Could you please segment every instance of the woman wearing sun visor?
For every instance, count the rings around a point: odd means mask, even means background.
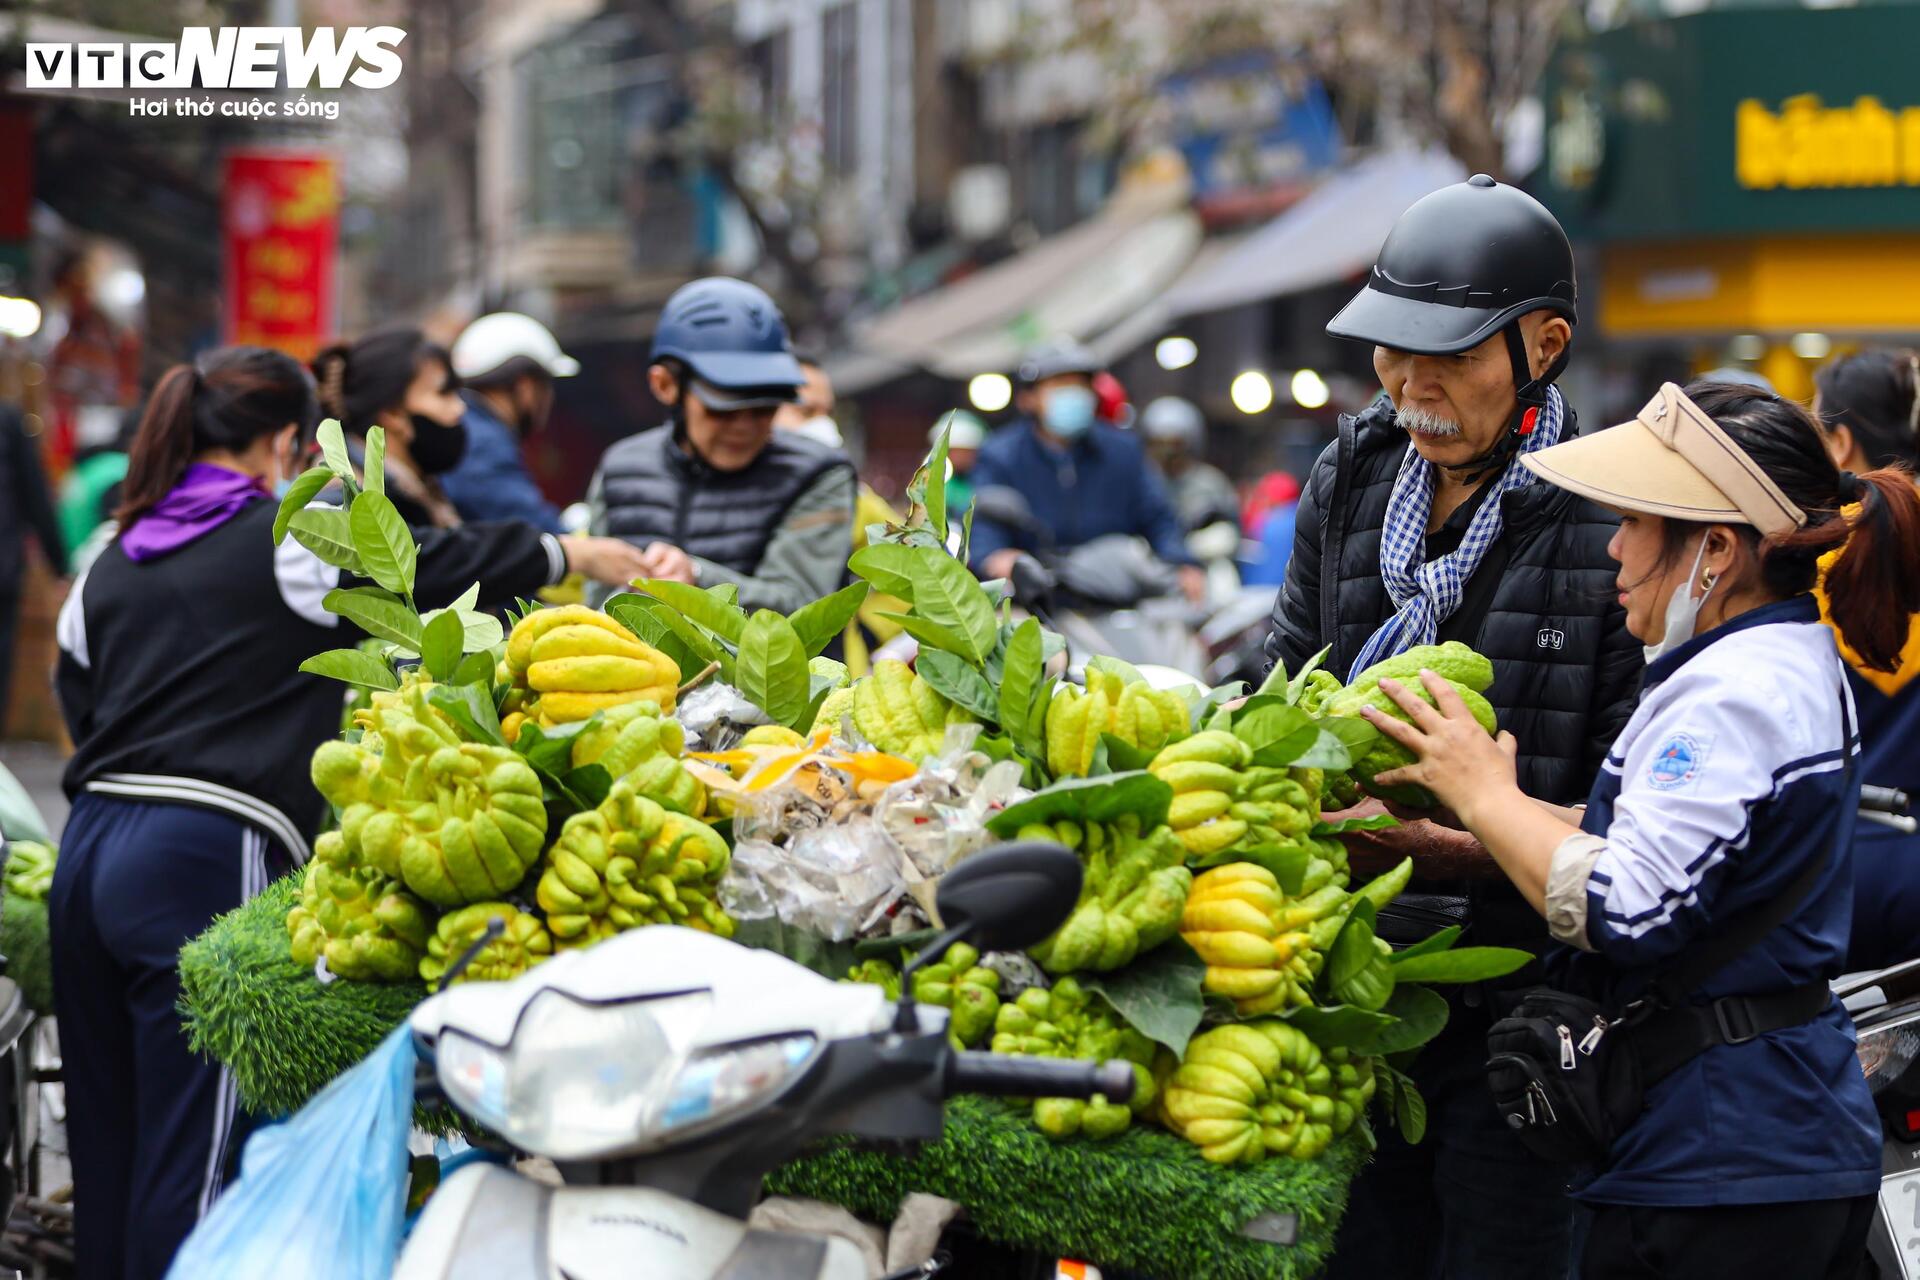
[[[663,309],[651,350],[648,378],[651,392],[670,409],[670,421],[619,442],[606,452],[589,492],[593,532],[615,535],[643,549],[648,576],[701,585],[736,584],[741,607],[789,613],[841,587],[855,502],[855,472],[846,454],[794,432],[774,431],[774,409],[794,398],[805,377],[791,350],[784,318],[767,293],[744,281],[716,277],[694,281],[675,292]]]
[[[1530,800],[1515,784],[1513,737],[1488,738],[1444,682],[1422,673],[1436,710],[1399,685],[1387,690],[1414,719],[1368,718],[1418,756],[1384,781],[1428,785],[1482,843],[1567,949],[1554,956],[1555,987],[1534,989],[1489,1035],[1489,1082],[1507,1120],[1536,1151],[1579,1163],[1574,1194],[1591,1214],[1582,1277],[1850,1277],[1859,1263],[1881,1171],[1878,1125],[1855,1055],[1851,1024],[1826,984],[1843,969],[1851,910],[1851,840],[1858,802],[1854,708],[1834,639],[1812,594],[1820,555],[1840,546],[1825,583],[1838,632],[1872,666],[1893,665],[1920,600],[1920,497],[1903,471],[1841,472],[1804,409],[1763,389],[1705,382],[1685,393],[1668,383],[1632,422],[1522,457],[1538,477],[1623,512],[1611,549],[1630,631],[1648,647],[1644,698],[1612,748],[1583,813]]]

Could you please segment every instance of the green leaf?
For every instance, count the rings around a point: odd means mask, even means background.
[[[1044,758],[1044,740],[1036,741],[1029,731],[1043,668],[1041,627],[1037,620],[1029,618],[1014,629],[1006,648],[1002,678],[999,683],[996,720],[1021,749],[1035,758]]]
[[[1344,1047],[1358,1054],[1372,1054],[1383,1035],[1399,1021],[1388,1013],[1360,1009],[1349,1005],[1296,1007],[1279,1016],[1304,1032],[1322,1049]]]
[[[1394,990],[1395,976],[1391,967],[1375,945],[1374,914],[1372,904],[1363,902],[1349,916],[1327,954],[1325,988],[1337,1001],[1370,1010],[1380,1010]]]
[[[987,821],[990,832],[1006,840],[1014,837],[1023,825],[1067,820],[1085,823],[1114,821],[1126,814],[1137,814],[1144,830],[1165,823],[1173,794],[1170,786],[1146,771],[1110,774],[1099,778],[1078,778],[1061,781],[1002,811]]]
[[[1225,703],[1246,694],[1247,686],[1243,681],[1232,681],[1212,689],[1194,706],[1192,714],[1192,724],[1196,730],[1200,729],[1217,708]]]
[[[1127,685],[1147,683],[1145,676],[1131,664],[1122,659],[1106,655],[1094,655],[1086,665],[1089,673],[1096,672],[1118,676]]]
[[[810,603],[790,615],[789,620],[809,656],[817,655],[842,633],[855,616],[872,589],[866,582],[856,582],[828,596]]]
[[[926,480],[923,500],[929,524],[944,543],[947,535],[946,473],[947,469],[951,415],[949,411],[946,425],[942,427],[926,466]]]
[[[738,585],[734,583],[721,583],[704,589],[707,594],[722,604],[735,608],[739,608],[739,596]]]
[[[421,621],[414,611],[395,595],[374,586],[332,590],[323,597],[322,603],[325,608],[353,623],[371,636],[401,645],[417,654],[421,649],[423,632]]]
[[[1156,754],[1112,734],[1102,733],[1100,743],[1104,749],[1109,769],[1115,772],[1127,772],[1147,769]]]
[[[955,654],[971,661],[971,643],[965,636],[913,614],[877,610],[875,616],[895,622],[924,648],[931,648]]]
[[[1203,987],[1207,966],[1189,944],[1176,937],[1114,973],[1080,975],[1081,986],[1102,996],[1118,1015],[1140,1033],[1171,1050],[1176,1055],[1183,1055],[1200,1024],[1205,1007]]]
[[[706,667],[710,659],[701,656],[664,621],[655,615],[655,611],[670,611],[666,605],[652,598],[632,593],[624,593],[607,600],[604,609],[639,639],[664,653],[678,665],[682,683],[690,680]]]
[[[433,680],[440,682],[448,681],[459,666],[462,648],[463,630],[459,614],[444,610],[423,628],[419,649],[422,663]]]
[[[1412,1079],[1390,1067],[1383,1067],[1394,1077],[1394,1116],[1396,1125],[1407,1142],[1417,1144],[1423,1139],[1427,1124],[1427,1108],[1423,1097]]]
[[[745,625],[736,662],[736,686],[743,696],[766,712],[774,722],[803,733],[810,725],[802,722],[812,699],[807,657],[799,636],[788,619],[772,610],[757,610]]]
[[[1353,757],[1341,739],[1320,726],[1315,726],[1314,739],[1306,748],[1295,755],[1290,763],[1291,767],[1316,768],[1331,771],[1345,770],[1351,765]]]
[[[1350,817],[1331,823],[1324,821],[1317,822],[1309,834],[1314,838],[1329,838],[1354,833],[1390,829],[1401,825],[1398,819],[1390,813],[1381,813],[1362,817]]]
[[[364,575],[364,569],[355,549],[348,512],[337,508],[309,506],[293,513],[288,522],[288,530],[297,542],[326,563],[357,575]]]
[[[1395,1023],[1382,1030],[1371,1051],[1380,1055],[1403,1052],[1426,1044],[1444,1028],[1449,1015],[1449,1006],[1444,998],[1428,988],[1415,985],[1396,985],[1383,1010],[1394,1017]]]
[[[466,654],[456,670],[452,680],[454,684],[482,686],[491,689],[496,670],[496,660],[490,652],[481,651]]]
[[[1397,964],[1406,959],[1445,951],[1452,946],[1462,933],[1462,927],[1458,925],[1450,925],[1419,941],[1399,950],[1390,958],[1392,962]]]
[[[429,687],[426,694],[429,704],[440,710],[459,725],[466,735],[477,742],[499,746],[506,745],[501,731],[490,688],[476,683],[438,684]],[[537,729],[537,725],[528,726]]]
[[[1308,714],[1267,695],[1252,700],[1234,716],[1233,732],[1253,750],[1253,764],[1266,767],[1288,767],[1315,747],[1321,733]]]
[[[409,529],[392,502],[384,494],[364,493],[351,504],[350,523],[354,546],[369,577],[386,589],[405,596],[412,596],[418,549]]]
[[[688,678],[710,663],[718,663],[722,681],[734,684],[735,670],[734,654],[726,645],[687,618],[677,610],[662,603],[652,611],[652,616],[667,628],[668,632],[700,661]]]
[[[735,605],[730,605],[699,588],[688,584],[668,580],[648,579],[634,583],[637,589],[660,600],[692,621],[733,644],[739,644],[747,627],[747,615]]]
[[[377,690],[393,690],[399,688],[399,680],[389,665],[380,659],[357,649],[336,649],[323,652],[307,659],[298,668],[303,672],[318,675]]]
[[[981,672],[958,655],[938,650],[923,650],[916,661],[915,670],[935,691],[985,722],[995,722],[998,715],[998,698],[995,691]]]
[[[1516,972],[1533,959],[1532,953],[1520,949],[1492,946],[1474,946],[1433,953],[1409,956],[1403,952],[1393,958],[1396,981],[1416,983],[1467,983],[1491,980]]]
[[[1338,716],[1323,716],[1315,721],[1322,730],[1340,739],[1352,757],[1357,758],[1381,736],[1379,730],[1368,721],[1356,717]]]
[[[1375,912],[1383,909],[1406,888],[1411,879],[1412,863],[1410,857],[1404,859],[1388,871],[1371,879],[1354,891],[1351,900],[1356,906],[1360,902],[1370,903]]]
[[[290,520],[298,512],[306,508],[313,498],[333,480],[332,474],[326,467],[314,467],[304,472],[292,482],[288,492],[281,500],[272,529],[274,545],[280,544],[285,538]]]
[[[873,543],[852,554],[847,565],[853,573],[869,582],[875,591],[894,596],[911,604],[914,600],[913,566],[926,551],[886,543]]]
[[[589,805],[596,807],[605,801],[610,792],[613,780],[607,769],[599,763],[592,763],[571,771],[567,776],[567,785]]]
[[[968,568],[943,553],[922,555],[911,568],[914,614],[928,623],[961,637],[966,647],[955,651],[979,667],[995,645],[998,630],[992,603]]]
[[[384,494],[384,428],[376,425],[368,428],[365,437],[365,448],[362,472],[365,492]]]
[[[962,534],[956,558],[963,563],[970,563],[971,541],[971,532],[974,515],[974,506],[971,499],[962,517]]]
[[[326,466],[342,483],[350,502],[360,490],[346,446],[341,424],[335,419],[329,418],[322,421],[317,428],[316,439],[321,447]]]
[[[571,770],[572,739],[590,727],[600,727],[605,718],[597,712],[590,720],[549,729],[532,720],[524,722],[513,746],[514,750],[525,757],[534,768],[557,779],[563,779]]]

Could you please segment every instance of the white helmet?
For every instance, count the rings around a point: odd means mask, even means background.
[[[1195,452],[1202,446],[1205,429],[1205,419],[1200,410],[1188,400],[1175,396],[1164,396],[1155,399],[1146,406],[1140,417],[1140,428],[1144,435],[1150,440],[1180,440]]]
[[[540,322],[525,314],[514,312],[497,312],[480,317],[467,326],[452,346],[451,359],[454,372],[463,379],[481,378],[516,358],[528,359],[554,378],[574,376],[579,370],[578,362],[563,352],[553,334]]]

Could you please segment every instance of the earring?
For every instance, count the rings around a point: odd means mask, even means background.
[[[1711,590],[1715,582],[1715,578],[1712,573],[1702,574],[1701,585],[1703,593]]]

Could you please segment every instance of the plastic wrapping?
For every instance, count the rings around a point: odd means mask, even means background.
[[[359,1064],[340,1076],[287,1122],[260,1130],[245,1145],[240,1179],[214,1206],[186,1240],[167,1273],[169,1280],[251,1280],[266,1275],[285,1280],[387,1280],[399,1250],[409,1166],[408,1149],[416,1056],[409,1027],[403,1023]]]
[[[771,723],[765,712],[744,697],[737,689],[715,680],[702,685],[679,699],[674,715],[686,729],[689,750],[722,751],[732,749],[749,729]]]
[[[869,817],[857,815],[844,822],[819,826],[795,835],[786,849],[762,839],[740,839],[720,889],[721,903],[737,920],[777,918],[786,925],[812,932],[831,941],[845,941],[878,924],[906,887],[899,870],[900,854]]]

